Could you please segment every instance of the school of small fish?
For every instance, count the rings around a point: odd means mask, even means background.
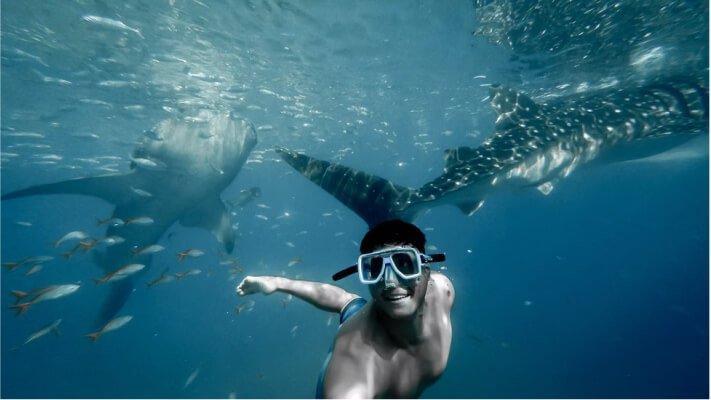
[[[89,230],[72,230],[50,243],[51,249],[63,250],[56,255],[68,261],[78,253],[88,253],[98,246],[111,246],[125,242],[124,238],[118,235],[102,237],[92,237]],[[16,312],[18,316],[27,312],[37,304],[51,300],[61,299],[77,292],[81,286],[80,282],[36,287],[30,290],[12,290],[12,295],[16,298],[16,302],[8,307]],[[42,271],[45,265],[58,258],[54,256],[42,255],[28,257],[15,261],[3,261],[2,265],[8,273],[26,267],[25,276],[35,275]],[[131,277],[146,269],[143,263],[129,263],[101,277],[93,278],[97,285],[108,284]],[[150,216],[128,216],[121,218],[117,217],[96,219],[98,227],[111,226],[119,229],[123,226],[134,225],[149,225],[155,222]],[[148,288],[202,274],[202,268],[188,268],[180,272],[168,273],[169,268],[165,268],[158,277],[145,283]],[[94,343],[104,334],[121,328],[134,318],[130,315],[114,318],[100,329],[85,335]],[[60,318],[31,334],[24,342],[10,350],[17,350],[51,333],[59,334],[59,325],[63,320]],[[136,257],[156,255],[166,249],[163,245],[155,243],[132,247],[130,256]],[[238,258],[226,258],[219,262],[230,277],[243,272],[242,268],[237,265]],[[189,259],[194,259],[205,255],[204,251],[198,248],[190,248],[176,253],[179,264]],[[135,188],[131,188],[135,194],[146,197],[148,192]],[[250,311],[254,306],[253,302],[242,306],[239,310]],[[197,375],[198,368],[185,384],[186,388]],[[22,222],[23,226],[32,227],[31,222]],[[208,277],[213,270],[209,268]]]
[[[26,266],[24,276],[36,275],[43,270],[45,265],[57,259],[69,261],[78,253],[87,254],[98,246],[108,247],[125,242],[124,238],[118,235],[99,237],[91,235],[89,229],[76,229],[68,232],[52,242],[50,248],[58,251],[57,256],[45,255],[27,257],[16,261],[3,261],[2,265],[9,273]],[[80,282],[42,286],[28,291],[13,290],[12,294],[16,299],[16,303],[9,306],[18,316],[25,313],[36,304],[66,297],[77,292],[81,286]],[[101,277],[93,277],[97,285],[110,284],[133,276],[146,270],[145,265],[140,263],[129,263]],[[145,283],[147,289],[202,274],[203,270],[199,268],[188,268],[177,272],[169,273],[170,267],[166,267],[157,277]],[[153,218],[144,215],[103,218],[97,218],[97,227],[111,226],[120,230],[122,226],[137,225],[149,225],[155,222]],[[97,331],[84,335],[94,343],[104,334],[120,329],[133,319],[133,315],[125,315],[113,319]],[[62,317],[57,319],[29,335],[25,341],[10,350],[17,350],[51,333],[59,335],[59,326],[62,322]],[[232,257],[219,260],[220,269],[226,271],[229,281],[236,280],[245,274],[238,258]],[[151,256],[163,252],[167,248],[161,244],[149,243],[142,246],[132,246],[131,257]],[[196,259],[206,255],[205,251],[198,248],[188,248],[176,253],[178,263],[183,263],[190,259]],[[250,299],[234,307],[235,315],[241,315],[254,309],[255,301]],[[160,168],[151,164],[152,160],[140,159],[132,159],[141,168]],[[201,369],[197,367],[185,381],[184,389],[191,385]],[[151,193],[144,189],[131,187],[131,191],[136,195],[142,197],[150,197]],[[303,263],[303,257],[295,256],[287,261],[287,268]],[[281,301],[285,308],[294,296],[288,295]],[[255,206],[262,209],[270,209],[268,205],[262,203]],[[297,248],[293,242],[285,241],[286,247]],[[295,337],[298,326],[294,326],[289,333]],[[21,226],[32,227],[32,222],[22,222]],[[267,216],[257,215],[259,219],[269,220]],[[209,267],[207,276],[212,275],[213,269]],[[280,218],[289,216],[288,212],[284,212]]]

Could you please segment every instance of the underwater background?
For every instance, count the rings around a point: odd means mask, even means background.
[[[220,196],[231,206],[231,221],[238,235],[234,251],[229,255],[208,231],[175,225],[168,230],[149,268],[134,275],[135,289],[118,315],[133,315],[132,321],[92,342],[84,336],[98,330],[96,315],[112,283],[97,285],[94,280],[105,275],[88,252],[78,251],[66,261],[60,254],[76,243],[51,244],[73,230],[102,238],[113,206],[95,197],[71,195],[38,196],[2,201],[2,263],[11,263],[47,255],[53,258],[1,271],[1,396],[7,398],[176,398],[313,397],[317,376],[337,328],[337,318],[284,295],[238,297],[234,288],[245,275],[266,274],[328,282],[333,273],[355,262],[367,225],[354,213],[282,162],[272,148],[281,146],[379,175],[404,186],[419,187],[442,173],[444,149],[479,145],[491,134],[496,117],[488,101],[488,86],[498,83],[542,99],[604,87],[632,85],[662,76],[687,76],[708,83],[708,1],[357,1],[76,1],[3,0],[1,6],[2,193],[38,184],[129,170],[133,148],[161,120],[194,116],[200,109],[233,113],[255,125],[259,141],[240,173]],[[477,398],[709,398],[709,204],[708,131],[670,156],[575,171],[546,195],[532,189],[495,194],[470,218],[454,207],[433,208],[414,221],[426,232],[430,251],[447,253],[447,263],[437,266],[454,282],[453,339],[447,370],[422,397]],[[76,294],[35,304],[25,314],[15,315],[13,290],[28,291],[56,284],[81,284]],[[164,271],[173,274],[197,268],[201,273],[148,288]],[[48,334],[23,345],[31,335],[60,318],[61,335]],[[368,291],[354,277],[338,282],[341,287],[368,298]],[[175,254],[192,247],[206,254],[179,262]],[[257,186],[260,195],[248,202],[244,195]]]

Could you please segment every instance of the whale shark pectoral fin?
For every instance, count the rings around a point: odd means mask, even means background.
[[[683,153],[678,150],[686,150],[688,156],[690,155],[689,150],[694,148],[708,154],[708,135],[703,135],[695,133],[673,135],[665,134],[647,137],[620,144],[602,153],[593,163],[600,164],[608,164],[624,162],[652,162],[665,159],[676,152]],[[688,142],[692,147],[686,146]]]
[[[471,216],[479,210],[484,204],[484,200],[480,200],[476,201],[470,201],[460,202],[455,205],[459,208],[462,212],[468,216]]]
[[[2,200],[6,200],[31,196],[55,194],[75,194],[93,196],[101,198],[113,204],[119,204],[130,200],[130,191],[125,188],[129,188],[133,172],[123,174],[114,174],[83,178],[79,178],[53,183],[38,185],[8,193],[1,197]]]
[[[394,218],[410,220],[416,216],[416,210],[411,201],[416,192],[409,188],[397,185],[383,178],[328,161],[320,160],[283,148],[276,148],[277,153],[291,166],[303,175],[326,191],[358,215],[371,227],[381,222]]]
[[[230,253],[234,250],[235,235],[228,210],[225,204],[219,197],[215,196],[206,199],[192,208],[180,219],[180,223],[184,226],[189,227],[196,227],[205,229],[213,233],[218,240],[223,244],[227,252]]]

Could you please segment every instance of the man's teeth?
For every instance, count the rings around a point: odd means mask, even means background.
[[[397,295],[391,295],[387,296],[387,299],[390,300],[399,300],[404,298],[408,296],[407,294],[399,294]]]

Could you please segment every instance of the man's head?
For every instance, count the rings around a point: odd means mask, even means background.
[[[374,251],[387,245],[408,244],[423,253],[425,252],[425,245],[426,239],[424,233],[414,225],[400,220],[388,220],[376,226],[366,233],[361,242],[360,247],[361,254],[369,253]]]
[[[411,279],[404,279],[395,272],[389,258],[384,257],[384,270],[382,278],[376,283],[367,285],[377,307],[390,317],[394,319],[407,318],[414,316],[419,308],[423,305],[430,274],[429,266],[423,266],[422,273],[419,277]],[[399,220],[390,220],[382,223],[371,229],[364,237],[360,246],[360,252],[364,254],[394,248],[403,247],[416,249],[421,253],[425,253],[425,236],[420,229],[409,223]]]

